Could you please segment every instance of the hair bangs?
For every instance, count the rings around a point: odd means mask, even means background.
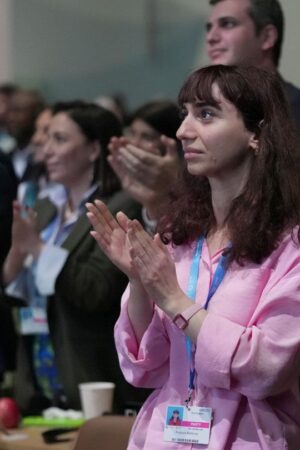
[[[217,71],[211,71],[209,66],[192,73],[188,78],[182,87],[179,93],[178,98],[178,102],[180,107],[187,103],[191,103],[196,104],[200,102],[204,102],[211,105],[215,105],[219,104],[213,95],[213,86],[216,82],[218,85],[218,75]]]

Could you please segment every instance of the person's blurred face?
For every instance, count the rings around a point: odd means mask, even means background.
[[[148,124],[141,119],[135,119],[131,124],[126,133],[126,135],[129,139],[131,143],[137,147],[140,147],[144,149],[148,149],[150,144],[152,144],[154,149],[156,149],[158,154],[159,154],[162,145],[160,139],[161,134]]]
[[[94,164],[99,155],[100,150],[94,143],[90,142],[82,132],[77,124],[65,113],[61,112],[52,117],[49,129],[49,136],[44,148],[46,167],[48,174],[50,180],[56,182],[60,183],[69,188],[75,187],[80,184],[81,180],[89,177],[92,182]]]
[[[45,158],[44,147],[47,141],[48,137],[49,128],[52,116],[52,113],[50,109],[46,109],[40,113],[36,120],[35,125],[35,130],[31,140],[31,142],[33,149],[33,156],[35,162],[44,162]]]
[[[19,145],[22,144],[27,145],[29,142],[33,133],[34,129],[35,113],[36,103],[32,96],[26,93],[22,92],[18,92],[13,95],[11,103],[11,107],[9,112],[8,123],[8,128],[10,133],[17,141]]]
[[[239,65],[259,65],[262,58],[262,34],[256,34],[255,25],[248,12],[250,4],[249,0],[223,0],[212,7],[212,11],[207,23],[206,46],[206,50],[211,63],[212,64]]]

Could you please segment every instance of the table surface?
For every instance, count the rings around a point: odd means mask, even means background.
[[[2,433],[0,433],[0,450],[50,450],[48,449],[57,450],[72,450],[76,439],[77,433],[76,431],[70,432],[60,436],[60,438],[68,438],[72,439],[68,442],[52,444],[47,444],[45,443],[41,434],[44,431],[48,430],[50,428],[38,427],[27,427],[22,429],[12,430],[8,430],[12,434],[20,433],[28,435],[23,440],[7,441],[5,440]]]

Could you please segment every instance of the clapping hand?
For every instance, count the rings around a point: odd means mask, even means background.
[[[13,213],[12,236],[12,248],[17,249],[23,255],[31,254],[35,257],[37,257],[40,251],[43,244],[42,240],[40,238],[37,223],[36,213],[33,209],[29,208],[24,209],[20,203],[14,200],[13,207]]]
[[[175,266],[174,262],[167,248],[161,240],[157,233],[153,238],[146,232],[138,221],[134,219],[128,227],[128,237],[131,247],[130,252],[133,262],[134,267],[138,274],[144,288],[150,298],[162,309],[167,312],[172,310],[174,305],[178,304],[182,299],[186,300],[186,296],[181,289],[178,284]]]
[[[126,137],[112,138],[109,147],[111,153],[108,160],[121,182],[124,189],[136,200],[145,206],[148,210],[155,210],[163,204],[172,184],[176,181],[180,165],[180,161],[177,150],[177,144],[175,140],[162,136],[161,141],[165,149],[165,152],[162,156],[159,151],[154,145],[150,143],[144,148],[137,147],[131,144]]]
[[[91,233],[103,251],[114,264],[127,275],[130,281],[137,281],[141,284],[148,295],[158,306],[164,310],[168,310],[181,298],[186,297],[178,284],[175,266],[167,248],[162,242],[158,234],[153,238],[145,231],[140,223],[136,220],[130,220],[124,213],[120,212],[114,218],[104,203],[97,199],[94,203],[87,203],[86,206],[88,210],[87,216],[94,229]]]
[[[112,215],[106,205],[101,200],[95,200],[95,203],[87,203],[86,206],[88,211],[87,216],[94,230],[90,232],[102,250],[113,263],[131,279],[138,277],[134,270],[130,253],[130,244],[127,237],[127,229],[130,221],[125,214],[121,212],[117,213],[116,218]]]

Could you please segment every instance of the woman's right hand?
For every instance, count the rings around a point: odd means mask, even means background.
[[[125,273],[131,281],[138,280],[138,276],[133,268],[132,259],[130,255],[130,244],[127,235],[127,230],[130,219],[122,212],[118,212],[115,219],[105,204],[101,200],[96,200],[92,203],[87,203],[86,206],[88,211],[87,216],[94,230],[90,233],[95,239],[102,250],[106,255],[121,271]]]

